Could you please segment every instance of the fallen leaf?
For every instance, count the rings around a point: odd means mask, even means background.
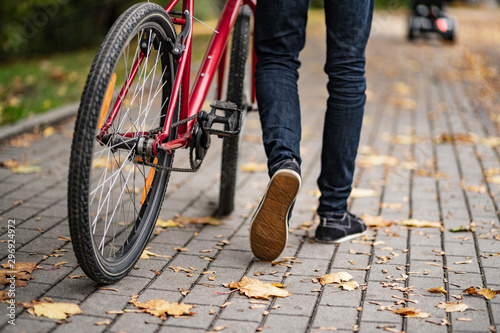
[[[467,304],[458,302],[439,302],[441,303],[435,307],[437,307],[443,309],[447,312],[462,312],[468,309],[469,307]]]
[[[263,172],[267,171],[267,164],[265,163],[249,163],[241,165],[240,166],[240,171],[245,172]]]
[[[448,230],[451,232],[469,232],[474,231],[474,227],[473,229],[470,225],[461,225],[461,226],[450,229]]]
[[[173,220],[177,223],[182,224],[187,224],[208,225],[217,226],[221,224],[223,223],[219,220],[211,216],[199,217],[186,217],[178,216]]]
[[[440,287],[436,288],[430,288],[428,291],[435,293],[438,293],[447,294],[447,292],[443,287]]]
[[[109,319],[107,319],[102,321],[96,322],[95,321],[94,325],[99,326],[104,326],[109,325],[111,324],[111,320]]]
[[[148,300],[147,302],[143,303],[136,301],[133,302],[133,305],[147,313],[151,314],[162,319],[166,321],[167,315],[172,316],[192,315],[195,313],[188,311],[195,306],[183,303],[179,303],[175,302],[171,303],[167,302],[163,299],[158,299],[156,300]]]
[[[408,219],[400,222],[395,222],[395,224],[411,227],[419,227],[423,228],[427,227],[432,228],[437,228],[441,229],[443,228],[441,223],[440,222],[436,222],[424,220],[412,219]]]
[[[171,219],[170,219],[166,221],[159,219],[158,219],[156,223],[156,226],[163,228],[176,227],[180,226],[179,225],[178,223]]]
[[[38,173],[42,172],[42,168],[40,166],[30,165],[20,165],[18,166],[12,167],[11,170],[13,173],[22,174],[27,174]]]
[[[212,329],[212,330],[217,332],[218,331],[224,330],[227,326],[225,325],[220,325],[222,326],[217,326]]]
[[[150,257],[158,257],[171,258],[171,256],[161,255],[154,253],[146,249],[145,249],[142,254],[141,253],[140,259],[150,259]]]
[[[17,262],[16,264],[12,265],[8,263],[0,265],[6,270],[0,270],[0,285],[10,284],[13,280],[16,287],[22,287],[27,285],[29,280],[34,279],[31,275],[32,271],[37,267],[36,263],[24,262]],[[12,276],[15,279],[11,279]]]
[[[356,164],[361,167],[368,167],[384,165],[389,166],[395,166],[399,164],[399,160],[396,158],[392,156],[382,155],[377,155],[373,154],[375,155],[361,156],[356,159]]]
[[[472,320],[472,318],[469,318],[459,317],[455,319],[458,321],[464,321],[471,322]]]
[[[455,265],[465,264],[469,264],[472,263],[472,260],[466,260],[468,261],[464,261],[454,262]]]
[[[59,303],[43,302],[39,302],[33,305],[33,310],[34,314],[38,317],[43,316],[52,319],[57,319],[64,320],[69,316],[78,314],[83,313],[77,304],[69,303]]]
[[[384,220],[381,215],[377,216],[373,216],[365,213],[360,218],[364,221],[367,226],[373,229],[376,229],[388,227],[394,224],[390,221]]]
[[[394,313],[404,315],[405,317],[422,318],[427,318],[431,316],[431,314],[429,313],[423,312],[419,309],[417,309],[413,307],[405,307],[394,310],[391,311]]]
[[[353,281],[349,281],[340,283],[340,286],[343,290],[352,291],[359,288],[359,284],[356,281],[352,280]]]
[[[377,191],[372,189],[368,189],[358,188],[354,187],[351,192],[350,197],[351,198],[356,198],[373,197],[377,196]]]
[[[2,162],[0,162],[0,166],[11,169],[11,168],[16,167],[22,165],[19,161],[13,159],[9,159]]]
[[[500,290],[494,290],[487,288],[480,288],[476,289],[475,287],[471,287],[463,291],[471,295],[480,295],[489,300],[493,298],[498,294],[500,294]]]
[[[261,281],[256,279],[252,279],[245,276],[238,282],[231,282],[229,288],[239,290],[241,294],[243,294],[250,298],[256,298],[269,299],[270,296],[283,297],[291,296],[292,294],[285,290],[286,289],[279,288],[271,284],[264,283]]]
[[[325,275],[320,278],[320,283],[323,285],[331,283],[337,283],[339,284],[343,282],[346,282],[354,278],[352,275],[347,272],[335,272],[337,273],[333,273]]]

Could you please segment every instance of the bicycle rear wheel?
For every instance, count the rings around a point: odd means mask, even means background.
[[[105,284],[116,282],[125,276],[139,259],[152,232],[162,204],[170,174],[169,170],[150,167],[147,162],[169,167],[173,163],[173,153],[159,152],[157,156],[144,153],[147,148],[144,142],[164,125],[177,70],[177,65],[168,49],[167,44],[176,37],[174,26],[163,8],[153,3],[142,3],[129,8],[116,22],[105,39],[92,65],[82,97],[77,117],[71,151],[68,187],[68,207],[70,231],[74,251],[81,268],[94,281]],[[178,119],[179,105],[175,106],[173,118],[174,123]],[[169,140],[176,138],[177,132],[173,127],[169,135]],[[113,121],[108,118],[114,109],[119,110]],[[124,86],[129,88],[126,95],[120,92]],[[127,79],[137,70],[132,83]]]
[[[234,202],[236,187],[239,156],[239,150],[241,143],[243,130],[246,116],[246,112],[250,105],[249,80],[246,74],[249,45],[251,9],[245,4],[241,8],[234,26],[228,82],[227,96],[227,100],[235,103],[242,112],[242,122],[240,134],[233,136],[224,138],[223,143],[221,167],[221,178],[220,185],[218,215],[229,215],[234,209]]]

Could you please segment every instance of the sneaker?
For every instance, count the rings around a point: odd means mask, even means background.
[[[334,218],[330,216],[324,216],[320,217],[320,223],[316,230],[316,241],[324,243],[339,243],[367,234],[367,228],[362,219],[348,212],[347,212],[340,218]]]
[[[287,243],[288,233],[288,222],[292,207],[301,185],[300,169],[296,160],[290,160],[283,163],[279,170],[272,176],[265,194],[252,218],[250,233],[250,243],[253,254],[261,261],[272,261],[279,257],[283,251]]]

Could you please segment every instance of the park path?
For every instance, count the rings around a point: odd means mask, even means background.
[[[62,321],[34,316],[20,306],[16,308],[15,327],[7,323],[8,303],[0,303],[0,331],[5,332],[207,332],[323,332],[336,331],[383,332],[495,332],[500,322],[500,296],[491,299],[462,292],[470,287],[500,290],[500,160],[499,117],[500,9],[450,9],[461,23],[457,45],[447,45],[435,38],[409,43],[405,40],[406,20],[402,13],[376,12],[372,35],[367,52],[367,104],[354,184],[355,190],[350,200],[352,212],[370,217],[380,216],[388,224],[371,230],[367,237],[338,245],[315,244],[310,236],[314,234],[319,153],[321,149],[321,127],[326,97],[326,79],[323,74],[324,38],[318,16],[311,16],[306,48],[303,53],[300,83],[303,120],[303,185],[294,210],[288,245],[283,255],[286,261],[274,265],[255,261],[248,243],[249,221],[268,182],[266,171],[240,172],[235,212],[219,225],[173,227],[152,236],[150,251],[165,256],[141,260],[122,282],[102,288],[82,275],[72,251],[66,209],[67,169],[73,124],[70,120],[0,144],[0,161],[15,160],[40,167],[40,173],[18,174],[5,167],[0,168],[1,263],[7,263],[8,219],[16,219],[16,262],[35,262],[39,268],[34,270],[27,286],[16,288],[16,302],[26,302],[47,297],[54,301],[78,304],[83,312]],[[211,215],[216,208],[221,145],[214,144],[198,174],[173,174],[160,218],[166,221],[176,216],[197,217]],[[284,284],[292,296],[253,303],[245,296],[230,291],[224,285],[245,277]],[[158,299],[195,305],[192,317],[163,319],[139,312],[129,301],[134,294],[142,302]],[[259,167],[265,163],[257,114],[250,114],[245,129],[241,161],[244,166]],[[349,292],[331,284],[321,285],[316,278],[334,272],[349,272],[360,287]],[[470,306],[465,312],[447,312],[436,305],[458,302]],[[411,306],[425,318],[404,317],[391,311]],[[171,269],[180,266],[191,272]],[[442,287],[442,293],[428,291]]]

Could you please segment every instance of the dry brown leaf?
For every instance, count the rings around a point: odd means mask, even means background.
[[[321,277],[320,278],[320,283],[323,285],[331,283],[335,283],[342,284],[340,283],[349,281],[354,278],[352,275],[347,272],[335,272],[337,273],[333,273],[325,275]]]
[[[111,320],[109,319],[107,319],[102,321],[96,322],[95,321],[94,325],[99,326],[106,326],[111,324]]]
[[[212,330],[216,332],[219,331],[223,330],[228,326],[224,325],[220,325],[222,326],[217,326],[212,329]]]
[[[467,304],[458,302],[439,302],[441,303],[435,307],[437,307],[443,309],[447,312],[462,312],[468,309],[469,307]]]
[[[480,295],[489,300],[493,298],[498,294],[500,294],[500,290],[492,290],[488,288],[480,288],[476,289],[475,287],[471,287],[463,291],[471,295]]]
[[[145,249],[142,254],[141,253],[140,259],[150,259],[150,257],[158,257],[171,258],[171,256],[161,255],[154,253],[146,249]]]
[[[423,312],[419,309],[417,309],[413,307],[405,307],[394,310],[391,311],[394,313],[404,315],[405,317],[422,318],[427,318],[431,316],[431,314],[429,313]]]
[[[144,303],[138,301],[134,301],[133,305],[147,313],[151,314],[162,319],[166,321],[167,315],[172,316],[192,315],[195,313],[188,311],[195,306],[183,303],[179,303],[175,302],[171,303],[168,302],[163,299],[159,299],[155,300],[149,300]]]
[[[338,329],[334,327],[323,327],[321,326],[314,329],[321,330],[326,330],[335,331]]]
[[[359,288],[359,284],[354,280],[349,281],[340,283],[340,286],[343,290],[352,291],[358,288]]]
[[[432,221],[413,219],[409,219],[399,222],[395,222],[395,224],[411,227],[417,227],[426,228],[424,227],[433,228],[437,228],[441,229],[443,228],[441,223]]]
[[[440,287],[436,288],[430,288],[428,291],[435,293],[438,293],[447,294],[447,292],[443,287]]]
[[[69,303],[60,303],[44,302],[42,301],[32,305],[34,314],[39,317],[44,316],[51,319],[57,319],[64,320],[69,316],[78,314],[83,313],[77,304]]]
[[[256,298],[269,299],[270,296],[283,297],[291,296],[292,294],[287,291],[272,284],[268,284],[256,279],[252,279],[245,276],[238,282],[231,282],[229,287],[233,289],[239,289],[240,293],[245,295],[250,298]]]
[[[360,218],[364,221],[367,226],[373,229],[376,229],[388,227],[394,224],[390,221],[384,220],[381,215],[377,216],[373,216],[365,213]]]
[[[34,279],[34,277],[30,275],[36,267],[36,263],[24,262],[17,262],[14,266],[8,263],[0,265],[6,270],[0,270],[0,285],[9,284],[13,281],[16,287],[22,287],[27,285],[29,280]],[[15,279],[11,279],[12,276]]]

